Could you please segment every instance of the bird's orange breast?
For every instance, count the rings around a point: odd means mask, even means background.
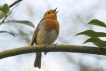
[[[51,20],[53,19],[46,19],[45,25],[46,27],[46,31],[52,31],[54,29],[55,30],[57,35],[59,34],[59,22],[55,19]]]

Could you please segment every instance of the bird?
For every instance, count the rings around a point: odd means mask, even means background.
[[[31,44],[29,45],[33,46],[34,44],[39,45],[45,45],[43,44],[49,45],[54,43],[57,38],[59,34],[59,27],[60,29],[59,24],[57,17],[57,12],[59,11],[55,11],[58,9],[56,7],[55,9],[51,9],[47,11],[46,12],[41,20],[37,26],[37,28],[36,28],[32,37]],[[38,67],[40,70],[41,66],[41,61],[42,53],[40,52],[36,52],[36,56],[34,64],[34,67]],[[47,52],[44,52],[45,55]]]

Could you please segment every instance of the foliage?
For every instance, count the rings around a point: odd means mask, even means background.
[[[11,6],[9,6],[7,5],[9,4],[5,4],[1,6],[0,7],[0,20],[2,20],[0,23],[0,24],[7,23],[12,23],[16,24],[14,23],[21,24],[22,24],[30,26],[34,28],[35,28],[33,24],[34,23],[29,22],[31,21],[24,20],[26,21],[22,20],[21,21],[19,20],[12,20],[4,21],[9,15],[12,11],[13,9],[10,11],[10,9],[11,7],[12,6],[16,4],[17,3],[21,1],[18,1],[14,2],[12,5],[11,3]],[[2,31],[4,30],[0,31],[0,33],[8,33],[14,36],[16,36],[14,34],[7,31]],[[15,3],[15,4],[14,4],[14,3]]]
[[[6,15],[9,11],[10,10],[8,4],[3,4],[5,5],[0,6],[0,11],[1,11]]]
[[[85,35],[91,37],[87,39],[84,43],[86,43],[90,42],[99,47],[103,47],[101,48],[106,47],[106,41],[101,40],[99,37],[106,37],[106,33],[104,32],[96,32],[92,30],[88,30],[81,32],[76,35]],[[103,22],[99,20],[95,19],[91,20],[88,24],[97,26],[101,27],[106,28],[106,24]]]

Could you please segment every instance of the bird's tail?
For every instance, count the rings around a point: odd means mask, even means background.
[[[36,52],[36,58],[34,63],[34,67],[38,67],[40,70],[41,66],[41,56],[42,56],[41,52]]]

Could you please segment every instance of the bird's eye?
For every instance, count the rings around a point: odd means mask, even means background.
[[[50,14],[50,12],[47,13]]]

